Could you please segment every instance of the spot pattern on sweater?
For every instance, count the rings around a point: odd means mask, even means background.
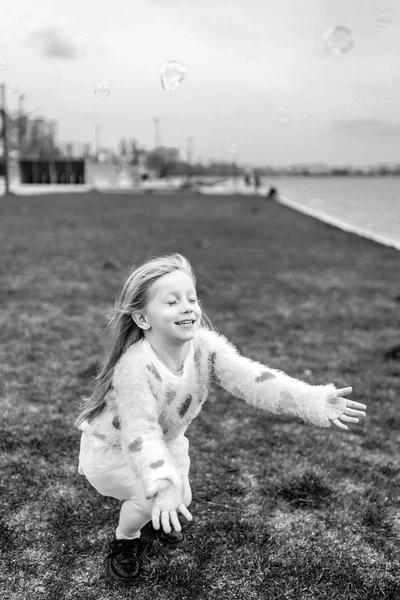
[[[161,426],[163,434],[164,435],[168,432],[168,428],[169,429],[166,421],[166,417],[164,413],[163,413],[160,415],[159,424]]]
[[[281,399],[284,402],[293,402],[294,398],[290,392],[289,392],[284,391],[280,393]]]
[[[291,415],[295,412],[296,408],[296,403],[295,399],[292,394],[286,391],[282,391],[280,394],[280,399],[277,405],[276,410],[276,414]]]
[[[162,382],[162,378],[159,372],[153,364],[147,364],[146,366],[149,371],[161,382]]]
[[[112,423],[113,427],[117,429],[121,429],[121,427],[120,418],[117,416],[116,415],[113,419]]]
[[[177,393],[176,390],[170,389],[166,391],[166,401],[168,405],[172,403],[172,402],[176,397]]]
[[[209,355],[208,360],[209,370],[212,378],[218,383],[220,383],[220,379],[218,377],[215,372],[215,366],[216,352],[213,352]]]
[[[133,452],[139,452],[142,448],[143,438],[141,437],[137,437],[134,441],[129,444],[128,449]]]
[[[153,384],[150,382],[149,381],[149,386],[152,394],[154,398],[158,401],[158,396]]]
[[[157,469],[163,466],[165,462],[164,460],[157,460],[159,461],[150,464],[150,468]]]
[[[261,382],[272,379],[276,378],[275,374],[272,373],[267,371],[263,371],[255,380],[257,382]]]
[[[179,415],[182,419],[188,410],[192,401],[192,395],[189,394],[186,398],[184,402],[181,406],[179,411]]]
[[[195,367],[197,370],[201,370],[200,369],[202,358],[202,353],[200,348],[197,348],[194,354],[194,361]]]
[[[208,369],[211,376],[213,376],[213,369],[215,358],[215,352],[212,352],[212,353],[208,355],[207,361],[208,365]]]

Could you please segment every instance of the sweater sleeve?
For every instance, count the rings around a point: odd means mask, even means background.
[[[133,365],[129,357],[124,356],[117,365],[114,373],[113,382],[117,414],[117,426],[120,430],[122,451],[133,471],[142,480],[146,496],[154,482],[161,479],[170,480],[173,485],[182,491],[182,480],[174,464],[174,460],[163,439],[162,429],[158,421],[157,406],[157,401],[152,393],[146,377],[137,365]]]
[[[298,379],[291,377],[281,370],[274,369],[240,355],[236,347],[222,335],[210,330],[205,330],[204,335],[210,352],[209,357],[211,373],[217,383],[233,395],[243,399],[250,405],[278,415],[284,414],[298,417],[308,423],[327,428],[331,426],[329,418],[329,407],[326,403],[328,397],[336,388],[333,383],[322,385],[312,385]],[[344,411],[346,406],[346,399],[339,399]]]

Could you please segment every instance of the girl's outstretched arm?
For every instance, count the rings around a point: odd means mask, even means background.
[[[299,379],[291,377],[281,370],[274,369],[239,354],[235,346],[222,335],[210,330],[203,329],[198,332],[202,349],[208,352],[209,372],[216,382],[229,392],[236,396],[245,400],[248,404],[275,414],[285,414],[298,417],[309,423],[322,427],[330,427],[332,412],[328,397],[336,397],[335,418],[344,413],[348,405],[348,401],[337,394],[337,389],[333,383],[321,385],[311,385]]]

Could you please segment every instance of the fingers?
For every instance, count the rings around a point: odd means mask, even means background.
[[[171,532],[170,519],[170,513],[166,511],[163,511],[161,514],[161,521],[162,527],[165,533],[169,533]]]
[[[333,424],[342,429],[348,430],[348,427],[340,422],[339,419],[336,419],[332,421]]]
[[[167,533],[171,533],[171,525],[174,530],[179,532],[182,530],[178,515],[176,511],[163,511],[161,514],[161,522],[163,530]],[[194,518],[183,503],[179,506],[179,510],[185,518],[190,521]]]
[[[160,513],[159,509],[155,508],[153,508],[152,513],[152,523],[155,530],[159,530],[160,528]]]
[[[176,511],[174,511],[170,513],[170,519],[172,526],[174,530],[180,532],[181,530],[181,526]]]
[[[347,400],[347,406],[353,408],[359,409],[362,410],[366,410],[367,408],[367,406],[361,403],[349,400]]]
[[[157,508],[153,508],[152,515],[152,522],[154,529],[158,531],[161,526],[165,533],[171,533],[171,525],[174,530],[179,532],[182,530],[178,515],[176,511],[161,511]],[[179,506],[179,510],[185,518],[189,521],[193,519],[192,515],[183,503]]]
[[[343,421],[353,423],[359,423],[359,418],[349,417],[344,414],[339,418]]]
[[[191,521],[193,518],[192,514],[189,511],[183,503],[179,506],[179,509],[182,514],[187,520]]]
[[[350,386],[348,387],[339,389],[335,391],[336,395],[344,396],[345,395],[350,394],[353,390],[354,389]]]
[[[366,416],[366,413],[362,411],[352,409],[347,407],[344,412],[347,415],[359,417]]]

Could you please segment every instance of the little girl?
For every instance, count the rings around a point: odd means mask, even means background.
[[[196,296],[196,279],[188,260],[178,253],[149,260],[133,271],[125,283],[110,323],[112,330],[111,345],[98,374],[92,395],[86,402],[76,424],[82,432],[78,472],[83,475],[100,494],[123,501],[114,539],[110,542],[109,573],[121,581],[130,583],[140,575],[140,530],[149,522],[160,539],[171,548],[183,546],[186,542],[178,517],[178,511],[190,522],[193,517],[187,508],[191,502],[191,490],[188,477],[190,464],[188,452],[189,442],[185,434],[190,423],[199,413],[208,395],[211,382],[215,381],[233,395],[243,399],[250,405],[275,414],[292,415],[317,426],[348,428],[344,423],[357,423],[365,414],[366,405],[344,398],[352,391],[351,387],[336,389],[334,384],[312,385],[242,356],[224,336],[214,331]]]

